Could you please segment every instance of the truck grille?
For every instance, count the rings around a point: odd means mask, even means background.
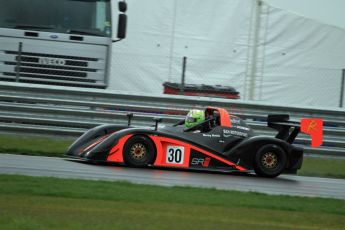
[[[100,80],[97,76],[98,69],[94,68],[90,68],[90,63],[98,63],[100,60],[96,58],[71,56],[41,53],[23,52],[5,50],[4,54],[13,57],[12,61],[4,61],[5,66],[10,66],[13,71],[6,71],[2,72],[3,77],[0,76],[0,80],[17,81],[21,82],[40,83],[59,85],[98,87],[97,84],[101,85],[100,89],[104,87],[104,76]]]

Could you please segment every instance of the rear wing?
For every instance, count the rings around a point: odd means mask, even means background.
[[[272,128],[278,131],[277,135],[275,137],[279,139],[283,140],[291,144],[292,144],[295,139],[299,133],[300,131],[300,122],[296,121],[290,121],[289,119],[289,115],[285,114],[280,114],[278,115],[268,115],[267,120],[268,127]],[[293,129],[290,131],[291,127]]]
[[[295,139],[300,132],[306,133],[311,136],[312,142],[312,147],[317,147],[322,144],[323,134],[323,123],[322,119],[310,118],[302,118],[301,121],[292,121],[289,119],[289,115],[285,114],[280,114],[278,115],[268,115],[267,120],[268,127],[275,129],[278,131],[276,138],[280,139],[292,144]]]

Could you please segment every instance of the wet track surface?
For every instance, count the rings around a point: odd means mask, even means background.
[[[225,190],[251,191],[269,194],[278,194],[298,196],[320,197],[345,199],[345,180],[322,178],[282,175],[274,179],[260,178],[253,175],[237,175],[221,173],[207,173],[203,172],[151,169],[130,168],[121,166],[114,166],[94,165],[58,158],[28,156],[0,154],[0,174],[15,174],[35,176],[46,176],[51,177],[119,181],[128,181],[133,183],[168,186],[184,186],[214,188]]]

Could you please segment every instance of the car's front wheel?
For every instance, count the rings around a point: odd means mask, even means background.
[[[284,170],[286,166],[287,162],[287,157],[285,151],[280,147],[276,145],[272,144],[269,144],[262,146],[255,155],[254,166],[255,173],[260,176],[274,178],[272,177],[276,177],[281,174]]]
[[[144,136],[134,136],[127,141],[124,147],[123,153],[124,161],[127,165],[138,167],[143,167],[153,163],[156,155],[155,150],[154,144],[152,142],[148,137]]]

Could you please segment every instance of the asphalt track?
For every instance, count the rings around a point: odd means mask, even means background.
[[[115,166],[93,165],[68,160],[60,158],[0,154],[0,174],[15,174],[36,176],[99,180],[120,181],[128,181],[134,183],[167,186],[185,186],[211,188],[226,190],[249,191],[258,192],[268,194],[273,194],[299,196],[345,199],[345,180],[309,177],[282,175],[274,179],[260,178],[253,175],[239,175],[220,173],[206,173],[202,172],[153,169],[130,168],[121,166]]]

